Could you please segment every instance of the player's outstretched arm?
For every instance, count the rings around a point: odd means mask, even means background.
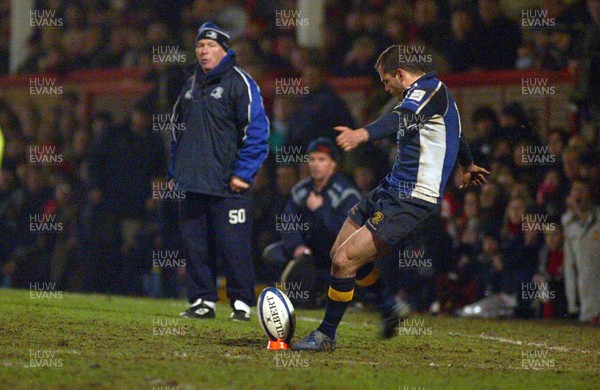
[[[463,183],[459,189],[464,189],[470,186],[480,186],[487,182],[486,176],[492,173],[483,168],[472,163],[467,166],[461,166]]]
[[[337,144],[345,151],[349,151],[355,148],[362,143],[369,141],[369,133],[365,128],[361,128],[354,130],[348,127],[344,126],[338,126],[333,128],[340,133],[336,138]]]
[[[488,181],[485,176],[492,173],[485,169],[474,164],[468,143],[461,133],[458,155],[458,161],[461,166],[463,183],[460,187],[460,189],[464,189],[470,186],[480,186]]]

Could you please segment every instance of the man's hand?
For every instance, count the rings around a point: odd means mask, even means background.
[[[306,202],[306,206],[313,212],[323,205],[324,199],[322,195],[321,194],[317,194],[313,191],[311,191],[311,192],[307,198]]]
[[[336,138],[337,144],[345,151],[349,151],[355,148],[360,144],[368,141],[369,138],[369,134],[365,128],[361,128],[354,130],[348,127],[344,126],[338,126],[333,128],[340,133]]]
[[[485,183],[487,183],[487,180],[484,175],[488,175],[492,173],[487,170],[472,163],[472,164],[466,167],[461,167],[462,171],[462,177],[463,183],[460,187],[460,189],[464,189],[470,186],[480,186]]]
[[[312,254],[312,250],[306,246],[302,245],[299,245],[294,251],[293,257],[296,258],[302,255],[310,255]]]
[[[239,193],[250,188],[250,184],[244,181],[244,180],[237,176],[232,176],[229,183],[230,189],[234,192]]]

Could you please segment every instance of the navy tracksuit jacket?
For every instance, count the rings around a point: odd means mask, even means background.
[[[238,176],[248,183],[252,183],[254,177],[267,155],[268,147],[267,143],[269,124],[262,102],[259,88],[251,77],[236,65],[234,51],[230,49],[219,65],[205,75],[199,68],[187,81],[173,110],[173,117],[177,122],[173,127],[171,147],[171,163],[169,167],[169,174],[178,185],[179,190],[225,197],[238,197],[243,196],[229,191],[229,180],[232,175]]]
[[[291,197],[285,208],[284,214],[291,220],[293,216],[300,216],[299,221],[307,224],[305,230],[289,229],[282,233],[285,251],[291,256],[296,248],[301,245],[305,245],[312,249],[317,266],[326,269],[328,274],[331,264],[330,251],[350,209],[361,200],[361,195],[349,180],[339,173],[335,173],[320,193],[324,198],[323,206],[312,212],[306,205],[307,198],[314,189],[313,181],[309,178],[305,178],[294,186],[291,193]],[[281,225],[284,229],[286,224]]]

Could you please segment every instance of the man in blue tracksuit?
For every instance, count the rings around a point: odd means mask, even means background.
[[[179,223],[187,253],[188,300],[192,306],[180,315],[190,318],[215,318],[217,264],[216,253],[224,257],[228,296],[233,310],[230,319],[245,322],[250,319],[250,306],[255,304],[251,238],[252,214],[250,188],[254,177],[266,157],[269,122],[265,113],[259,88],[251,77],[236,65],[235,52],[228,47],[229,34],[208,21],[199,28],[196,40],[197,65],[193,76],[187,80],[173,109],[171,160],[169,171],[171,188],[181,194]]]

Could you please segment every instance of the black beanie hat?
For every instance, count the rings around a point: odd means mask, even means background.
[[[226,51],[230,48],[228,43],[230,36],[227,32],[221,29],[213,23],[209,22],[205,22],[198,30],[196,38],[196,43],[202,39],[211,39],[216,41]]]

